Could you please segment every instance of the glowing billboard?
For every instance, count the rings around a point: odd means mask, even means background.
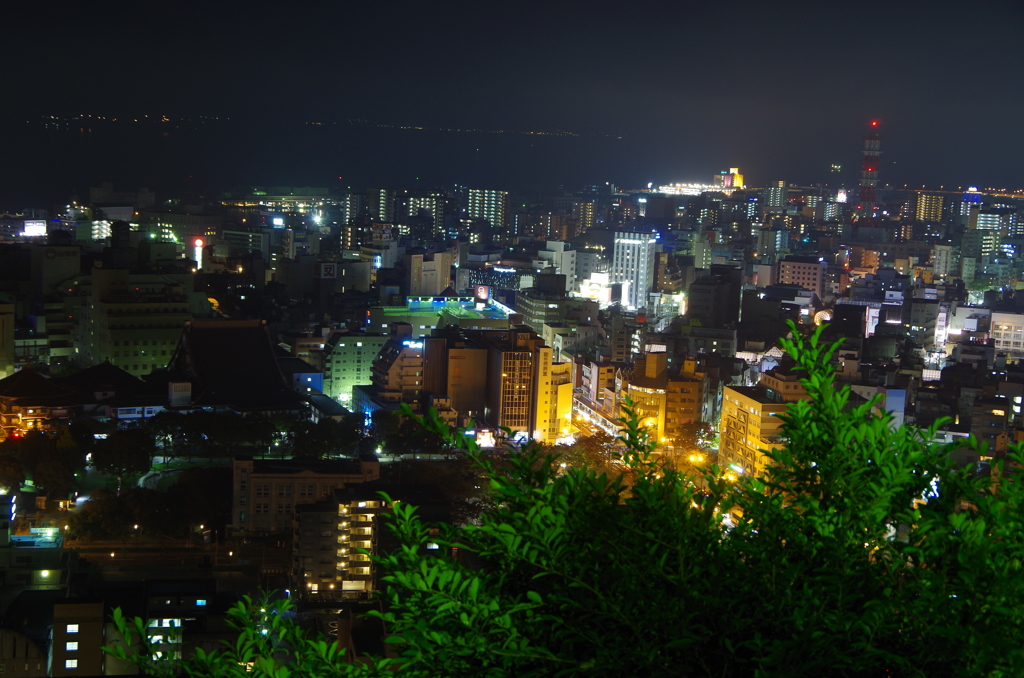
[[[32,237],[45,236],[47,233],[47,225],[45,220],[26,220],[24,223],[24,230],[22,235],[26,237]]]

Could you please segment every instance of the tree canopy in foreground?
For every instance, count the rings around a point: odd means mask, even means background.
[[[451,435],[430,417],[422,424],[464,447],[490,475],[495,508],[475,525],[430,537],[411,506],[394,506],[393,528],[405,546],[375,560],[386,573],[383,615],[397,657],[350,665],[321,638],[303,638],[282,609],[242,604],[235,612],[240,630],[238,643],[215,655],[175,663],[174,667],[194,676],[291,675],[532,676],[1024,676],[1022,487],[1009,472],[1023,461],[1019,450],[996,462],[991,477],[952,464],[948,448],[930,443],[934,432],[891,426],[891,418],[868,404],[849,406],[850,388],[835,385],[831,346],[795,332],[785,346],[805,372],[810,400],[793,403],[784,417],[788,446],[768,453],[773,462],[765,477],[726,482],[716,468],[708,469],[701,490],[688,478],[656,463],[652,444],[633,419],[623,432],[632,479],[628,494],[621,479],[582,469],[565,468],[531,444],[499,469],[477,454],[468,436]],[[478,567],[420,554],[427,540],[476,553]],[[148,664],[144,647],[135,660],[155,674],[170,668]]]

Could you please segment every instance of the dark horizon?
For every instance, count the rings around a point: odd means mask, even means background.
[[[798,185],[855,186],[859,179],[860,130],[852,130],[841,156],[842,173],[831,173],[825,156],[788,176],[773,171],[772,157],[741,162],[716,161],[707,150],[678,157],[640,137],[617,137],[557,130],[447,131],[440,128],[408,128],[369,121],[326,121],[320,126],[250,117],[173,120],[163,123],[141,118],[142,122],[79,119],[45,125],[37,118],[26,121],[8,119],[5,123],[9,157],[17,158],[0,187],[0,209],[10,211],[59,203],[73,195],[86,200],[89,187],[108,181],[123,189],[150,188],[163,198],[193,195],[214,196],[243,186],[313,186],[336,191],[350,187],[425,188],[460,185],[518,191],[535,187],[577,187],[608,182],[626,190],[677,182],[710,183],[713,175],[730,167],[739,167],[749,186],[762,186],[779,179]],[[891,156],[902,151],[896,139],[889,154],[883,129],[883,159],[879,182],[897,187],[955,190],[970,185],[1018,188],[996,184],[997,175],[965,177],[954,169],[936,165],[921,176],[909,176]]]
[[[283,11],[237,10],[228,3],[178,8],[144,4],[122,13],[92,6],[12,8],[5,44],[5,101],[0,141],[6,160],[0,180],[0,206],[12,210],[101,180],[174,191],[191,177],[221,187],[250,183],[322,185],[341,175],[347,185],[411,186],[417,177],[434,184],[468,183],[492,188],[610,181],[621,186],[704,181],[727,167],[739,167],[751,184],[828,182],[831,164],[843,166],[842,183],[857,184],[861,141],[872,119],[880,120],[882,185],[1024,187],[1024,169],[1016,158],[1024,143],[1019,117],[1024,95],[1008,76],[1024,67],[1024,52],[1018,48],[1024,5],[1010,0],[996,0],[975,11],[954,3],[865,1],[848,7],[795,0],[773,4],[742,2],[722,6],[651,3],[631,10],[612,3],[496,6],[456,2],[441,4],[308,4]],[[164,144],[126,131],[88,143],[31,130],[42,115],[231,117],[232,131],[221,136],[181,135]],[[301,128],[303,122],[361,120],[370,125],[576,133],[580,137],[480,135],[362,127],[326,139]]]

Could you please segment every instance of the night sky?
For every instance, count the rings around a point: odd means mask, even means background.
[[[839,3],[417,3],[355,2],[263,4],[189,3],[78,4],[26,2],[5,10],[3,77],[1,209],[15,209],[66,195],[105,178],[132,187],[202,190],[246,184],[403,187],[461,184],[497,188],[605,182],[628,187],[677,181],[706,181],[719,170],[739,166],[751,185],[774,181],[839,183],[828,167],[839,162],[845,184],[856,184],[859,148],[869,120],[880,119],[883,145],[882,183],[928,187],[970,185],[1024,188],[1024,90],[1018,82],[1024,61],[1024,2],[957,3],[892,1]],[[119,117],[86,131],[41,127],[40,115]],[[170,116],[172,123],[127,125],[143,116]]]

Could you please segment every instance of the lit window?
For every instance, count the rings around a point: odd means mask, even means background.
[[[78,641],[70,641],[66,642],[65,649],[67,651],[76,651],[79,649],[79,645]]]
[[[200,599],[196,601],[196,605],[199,606],[206,606],[208,602],[204,599]]]
[[[79,633],[79,624],[66,624],[66,633]]]
[[[65,662],[65,669],[78,669],[78,659],[66,659]]]

